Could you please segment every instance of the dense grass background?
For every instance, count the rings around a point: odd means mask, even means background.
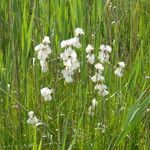
[[[150,112],[146,111],[150,103],[150,79],[144,77],[150,76],[150,0],[48,0],[21,0],[1,0],[0,3],[0,117],[0,149],[35,149],[33,150],[57,149],[66,150],[64,149],[99,150],[111,149],[128,150],[133,149],[146,150],[150,149],[150,119],[149,121]],[[94,54],[98,54],[100,44],[108,44],[112,46],[113,51],[111,55],[110,62],[115,65],[118,61],[125,61],[126,65],[124,77],[120,79],[114,76],[114,71],[111,65],[106,65],[105,75],[110,94],[107,99],[103,99],[93,92],[94,87],[88,76],[93,74],[94,70],[87,65],[85,49],[88,43],[93,44],[96,49]],[[57,59],[59,55],[62,51],[59,44],[62,40],[73,36],[73,32],[76,27],[82,27],[85,31],[85,35],[82,39],[82,48],[77,51],[81,64],[81,73],[77,75],[74,84],[65,84],[60,75],[61,65],[62,62]],[[32,65],[32,58],[35,57],[34,48],[42,39],[44,35],[50,35],[53,52],[49,59],[49,72],[45,74],[41,73],[38,60],[35,66]],[[55,93],[51,102],[44,102],[40,94],[40,89],[46,85],[55,89]],[[37,117],[45,123],[41,126],[34,128],[26,123],[28,118],[27,113],[31,110],[35,111]],[[88,114],[88,108],[95,96],[99,104],[95,116],[91,118]],[[105,124],[106,128],[104,133],[97,127],[98,123]],[[10,84],[10,89],[7,85]]]

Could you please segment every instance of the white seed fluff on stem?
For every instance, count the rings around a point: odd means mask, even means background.
[[[65,49],[65,50],[60,56],[63,61],[67,61],[69,59],[73,60],[71,59],[77,59],[77,55],[75,51],[70,47],[68,48]]]
[[[41,49],[41,48],[43,45],[44,44],[40,44],[38,45],[33,49],[36,51],[42,50]]]
[[[48,36],[44,36],[44,38],[42,42],[44,44],[50,44],[50,38]]]
[[[95,112],[93,110],[92,106],[89,106],[88,111],[88,115],[93,116],[94,116]]]
[[[96,84],[95,86],[95,90],[99,90],[102,91],[108,88],[107,87],[107,86],[103,84]]]
[[[40,60],[47,59],[49,55],[49,53],[50,55],[52,51],[51,50],[49,46],[50,45],[45,45],[41,46],[41,48],[38,52],[38,59]]]
[[[106,51],[110,53],[112,50],[112,49],[109,45],[105,45],[103,43],[100,47],[101,51]]]
[[[87,53],[91,53],[94,49],[94,47],[90,44],[88,44],[87,48],[86,46],[86,51]]]
[[[97,103],[98,104],[95,98],[92,100],[92,104],[88,109],[88,114],[92,116],[94,116],[96,107],[97,107]]]
[[[72,77],[68,76],[65,77],[65,82],[68,83],[72,83],[74,81]]]
[[[98,103],[95,98],[92,100],[92,108],[96,108],[96,107]]]
[[[86,55],[87,61],[88,63],[92,65],[94,64],[95,60],[95,56],[96,55],[92,54],[92,52],[94,49],[94,47],[90,44],[88,44],[86,48],[87,56]]]
[[[95,90],[98,90],[98,94],[104,97],[109,94],[109,91],[107,91],[107,86],[103,84],[98,84],[96,85],[95,86]]]
[[[53,93],[53,89],[49,89],[48,87],[45,87],[41,89],[41,94],[43,97],[45,101],[51,101],[52,99],[51,93],[52,94]]]
[[[60,45],[62,47],[60,48],[65,48],[64,52],[60,55],[60,57],[63,61],[63,65],[66,67],[61,71],[61,73],[63,76],[66,82],[69,83],[73,82],[73,77],[72,77],[77,69],[79,69],[80,65],[80,62],[78,60],[77,55],[74,49],[72,48],[80,48],[81,46],[80,42],[79,41],[79,35],[83,35],[84,33],[83,29],[79,28],[78,27],[75,31],[75,37],[71,38],[67,40],[63,40]]]
[[[95,68],[99,71],[103,71],[104,69],[103,65],[101,63],[97,63],[96,65],[95,63]]]
[[[36,58],[32,58],[32,63],[34,67],[35,65]]]
[[[46,72],[48,71],[48,65],[46,60],[40,60],[41,70],[44,74]]]
[[[100,81],[104,81],[105,79],[105,77],[98,73],[95,74],[95,75],[91,77],[91,80],[95,83],[99,82]]]
[[[30,111],[28,114],[29,118],[30,117],[34,116],[34,111]]]
[[[108,61],[109,59],[109,53],[105,52],[105,53],[101,51],[100,50],[98,58],[102,64],[103,63],[104,63]]]
[[[68,70],[72,70],[73,71],[79,68],[80,64],[78,60],[77,59],[77,55],[75,51],[70,47],[66,49],[65,50],[60,56],[63,61],[63,65],[68,68],[65,68]]]
[[[118,66],[115,71],[115,73],[114,71],[115,75],[117,75],[119,77],[123,77],[123,68],[125,67],[125,63],[123,62],[118,62]]]
[[[82,28],[76,28],[75,31],[75,35],[73,36],[78,37],[80,35],[84,35],[85,33]]]
[[[105,90],[101,91],[98,91],[98,94],[103,96],[104,97],[108,95],[109,93],[109,91]]]
[[[102,62],[100,63],[104,63],[108,61],[109,59],[109,54],[112,50],[112,48],[108,45],[104,45],[104,44],[100,46],[100,50],[101,50],[99,53],[98,59]]]
[[[52,52],[52,51],[49,45],[50,43],[50,38],[47,36],[45,36],[44,39],[43,39],[41,44],[37,45],[34,49],[37,53],[37,59],[41,60],[40,61],[41,69],[41,71],[44,73],[48,71],[48,65],[46,61],[46,60]]]
[[[120,67],[118,67],[115,71],[115,75],[117,75],[119,77],[123,77],[123,69]]]
[[[36,125],[39,121],[35,115],[33,111],[31,111],[28,113],[29,119],[28,117],[27,123],[32,125]]]
[[[64,40],[61,42],[61,48],[65,48],[70,47],[80,48],[81,46],[80,41],[79,43],[79,38],[77,37],[75,37],[70,39]]]
[[[87,58],[87,62],[92,65],[94,64],[95,60],[95,55],[94,54],[90,54],[90,53],[85,57]]]
[[[72,77],[74,73],[73,71],[66,68],[67,69],[63,69],[61,72],[61,73],[63,76],[67,84],[68,83],[72,83],[73,82],[73,78]]]
[[[118,65],[122,68],[126,67],[125,66],[125,62],[118,62]]]

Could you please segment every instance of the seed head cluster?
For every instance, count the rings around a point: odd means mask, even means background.
[[[74,76],[77,71],[80,72],[80,63],[76,50],[77,50],[82,47],[81,43],[80,42],[80,37],[84,35],[85,34],[82,28],[76,28],[74,32],[74,37],[70,38],[71,39],[63,40],[60,44],[60,46],[63,50],[63,52],[61,53],[59,58],[62,60],[63,68],[61,71],[61,75],[62,75],[66,83],[72,83],[74,80]],[[94,75],[90,76],[92,83],[93,81],[94,87],[94,91],[96,91],[100,96],[104,97],[108,95],[109,93],[108,88],[105,84],[105,79],[104,74],[105,68],[105,64],[111,62],[109,62],[110,54],[112,50],[111,46],[102,44],[99,49],[100,49],[97,59],[94,53],[94,47],[90,44],[88,44],[85,50],[87,55],[86,54],[87,63],[91,65],[91,68],[93,65],[93,70],[95,70]],[[39,61],[41,68],[42,73],[46,73],[48,70],[48,64],[47,60],[52,51],[49,45],[50,43],[50,38],[47,36],[45,36],[41,43],[34,48],[37,54],[37,58]],[[44,101],[51,101],[52,99],[52,95],[54,92],[54,90],[47,87],[43,87],[40,91],[42,97],[43,97]],[[34,111],[30,111],[28,114],[29,117],[26,123],[37,126],[41,124],[41,123],[34,113]],[[123,71],[125,66],[125,62],[118,62],[114,72],[118,77],[123,77]],[[94,116],[98,103],[96,99],[94,97],[91,104],[88,109],[88,114],[92,116]],[[35,65],[35,62],[36,58],[34,58],[33,61],[33,65]]]
[[[46,61],[48,57],[52,52],[52,51],[49,45],[50,44],[50,40],[48,36],[45,36],[41,44],[38,45],[34,48],[37,53],[37,58],[40,62],[41,67],[41,71],[44,73],[48,71],[48,65],[47,61]]]
[[[77,49],[81,47],[80,41],[79,40],[79,36],[84,35],[84,33],[83,29],[79,28],[76,28],[75,31],[75,37],[72,38],[67,40],[62,41],[60,45],[61,45],[61,48],[64,48],[64,52],[62,54],[61,52],[60,58],[61,58],[63,62],[64,68],[61,72],[62,76],[63,74],[63,78],[64,78],[66,83],[71,83],[75,80],[73,80],[74,73],[75,75],[76,70],[78,70],[80,66],[80,62],[78,61],[77,54],[75,50],[76,47]]]

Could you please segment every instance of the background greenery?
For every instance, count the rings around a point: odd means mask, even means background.
[[[150,122],[149,118],[150,112],[146,111],[150,103],[150,79],[145,76],[150,76],[150,0],[48,0],[0,0],[0,117],[0,149],[35,149],[33,150],[58,149],[62,150],[69,149],[94,150],[117,149],[121,150],[126,149],[146,150],[150,149]],[[113,50],[111,54],[110,62],[115,65],[119,61],[126,61],[125,76],[121,79],[115,77],[113,68],[107,63],[105,73],[106,81],[110,94],[107,99],[103,99],[99,96],[93,93],[93,85],[88,76],[93,74],[94,70],[87,65],[85,49],[88,43],[94,44],[95,50],[95,54],[98,54],[100,44],[108,44],[112,46]],[[73,32],[76,27],[82,27],[86,33],[82,40],[82,48],[77,51],[81,64],[81,72],[76,78],[74,84],[65,84],[60,75],[61,63],[57,58],[62,51],[59,44],[63,40],[73,36]],[[49,72],[45,74],[41,73],[38,60],[35,66],[32,65],[32,58],[35,57],[34,48],[42,39],[45,34],[51,37],[51,46],[53,53],[49,59]],[[55,89],[55,93],[51,102],[44,102],[40,94],[40,89],[45,86],[49,86]],[[34,128],[26,123],[28,118],[27,113],[31,110],[35,111],[37,117],[45,123],[41,126]],[[88,108],[95,96],[99,104],[95,116],[91,118],[88,114]],[[97,127],[98,123],[103,123],[106,127],[104,134],[101,129]],[[7,85],[10,84],[10,89]]]

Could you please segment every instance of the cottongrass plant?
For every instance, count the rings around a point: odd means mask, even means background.
[[[109,45],[105,45],[103,43],[100,47],[99,55],[98,56],[98,60],[101,62],[96,63],[94,66],[96,70],[95,75],[92,76],[91,79],[95,84],[95,90],[99,92],[97,93],[103,97],[107,96],[109,93],[108,89],[107,91],[107,87],[104,83],[105,79],[106,78],[102,75],[104,71],[105,66],[104,68],[105,63],[109,62],[109,56],[110,58],[109,54],[112,50],[112,49]],[[87,48],[89,49],[85,49],[89,52],[91,52],[91,50],[89,50],[90,47],[92,50],[91,46],[87,46]]]
[[[90,116],[94,116],[96,109],[96,108],[98,104],[98,103],[95,98],[92,100],[92,103],[90,107],[88,109],[88,113]]]
[[[79,40],[79,36],[83,35],[85,34],[82,28],[76,28],[75,30],[74,37],[70,39],[62,41],[61,44],[61,48],[65,48],[65,49],[63,53],[61,53],[60,57],[63,61],[63,64],[65,68],[61,71],[61,73],[63,76],[66,82],[66,83],[70,83],[73,82],[73,76],[76,70],[79,69],[80,65],[80,62],[78,61],[77,54],[74,49],[75,48],[79,49],[80,47],[81,49],[81,45]]]
[[[27,121],[28,124],[34,125],[38,124],[39,120],[37,118],[34,113],[34,111],[30,111],[28,114],[29,117]]]
[[[47,60],[48,56],[52,53],[52,51],[49,45],[50,43],[50,38],[47,36],[46,35],[42,41],[42,43],[38,45],[34,48],[37,53],[37,59],[40,60],[41,70],[43,73],[47,72],[48,70],[48,65]]]
[[[53,93],[53,89],[49,89],[48,87],[45,87],[41,89],[41,94],[45,101],[51,101],[52,99],[52,95],[51,94]]]
[[[118,62],[118,64],[115,71],[115,75],[117,75],[119,77],[123,77],[123,70],[125,66],[125,62]]]
[[[91,44],[88,44],[86,48],[87,56],[86,55],[87,61],[88,63],[92,65],[94,64],[95,60],[95,55],[91,52],[93,52],[94,48]]]
[[[109,60],[112,49],[111,46],[102,44],[100,47],[100,49],[97,59],[95,54],[94,53],[94,47],[90,44],[88,44],[85,50],[87,54],[86,56],[87,62],[94,70],[95,68],[95,74],[91,77],[90,77],[93,83],[94,83],[94,87],[93,92],[97,91],[98,97],[101,97],[101,105],[96,99],[96,98],[93,99],[91,104],[88,109],[88,115],[89,115],[91,119],[95,116],[97,111],[96,110],[100,107],[102,108],[101,112],[105,110],[105,98],[109,93],[108,88],[105,84],[105,79],[104,74],[106,62],[110,64]],[[64,68],[61,70],[61,74],[63,77],[66,83],[72,83],[73,85],[75,73],[83,73],[81,72],[80,71],[80,63],[82,64],[80,58],[78,58],[76,50],[81,48],[83,46],[80,42],[80,36],[86,35],[82,28],[76,28],[74,32],[74,37],[66,40],[63,40],[60,44],[60,46],[64,51],[61,53],[59,58],[62,60]],[[35,51],[37,52],[37,58],[40,62],[41,68],[42,73],[48,72],[48,64],[47,60],[52,52],[52,51],[49,45],[50,43],[50,38],[47,36],[45,36],[41,44],[40,44],[35,47]],[[51,101],[54,90],[47,87],[43,87],[41,90],[41,96],[43,97],[44,101]],[[40,125],[46,123],[42,123],[38,120],[33,111],[28,112],[29,119],[27,121],[28,124],[38,127]],[[119,62],[117,66],[115,71],[115,75],[122,77],[123,75],[123,68],[125,67],[125,63],[123,62]],[[101,113],[101,122],[103,123],[98,124],[97,129],[98,129],[104,134],[106,129],[105,122],[105,115]],[[59,66],[59,71],[61,68],[61,66]],[[58,84],[59,87],[59,81],[57,84]]]

